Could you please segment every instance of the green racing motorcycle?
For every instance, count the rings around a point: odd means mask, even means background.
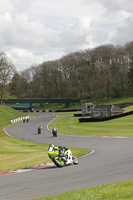
[[[48,155],[52,161],[53,161],[56,166],[61,167],[65,166],[66,165],[73,164],[77,165],[79,163],[78,159],[74,156],[73,156],[71,151],[70,148],[63,147],[57,146],[52,145],[54,144],[50,144],[48,150]]]

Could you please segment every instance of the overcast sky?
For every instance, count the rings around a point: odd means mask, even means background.
[[[17,69],[19,71],[26,69],[33,65],[39,64],[45,61],[58,59],[67,54],[81,50],[97,47],[97,46],[106,44],[123,45],[128,42],[133,41],[133,0],[0,0],[0,51],[5,52]]]

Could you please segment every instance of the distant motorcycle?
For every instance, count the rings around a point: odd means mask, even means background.
[[[77,165],[79,163],[77,158],[76,157],[72,155],[72,153],[70,149],[65,147],[56,147],[52,144],[50,144],[48,150],[48,155],[52,161],[53,161],[56,166],[61,167],[65,166],[66,165],[73,164]]]
[[[52,130],[53,137],[57,137],[57,131],[54,127]]]
[[[41,134],[41,130],[43,129],[39,128],[38,129],[38,134]]]
[[[38,128],[38,134],[41,134],[42,127],[41,124]]]

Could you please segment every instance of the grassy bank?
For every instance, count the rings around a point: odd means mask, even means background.
[[[10,137],[5,134],[3,130],[6,126],[10,126],[12,125],[10,121],[11,119],[15,119],[21,116],[22,115],[26,115],[27,114],[23,114],[18,111],[14,110],[9,107],[4,106],[0,106],[0,172],[4,172],[6,171],[13,170],[21,168],[29,167],[33,165],[36,165],[49,162],[50,160],[47,154],[48,145],[46,145],[38,144],[22,140],[16,138]],[[78,157],[87,153],[91,151],[88,150],[72,149],[73,154]]]
[[[68,200],[66,199],[73,200],[100,200],[98,199],[105,200],[133,200],[133,181],[127,181],[125,182],[124,182],[113,184],[104,185],[102,186],[85,189],[77,190],[75,191],[65,192],[57,195],[44,197],[36,199],[33,200]]]
[[[99,104],[106,104],[110,105],[115,104],[122,104],[133,103],[133,97],[125,97],[121,98],[117,98],[104,101]]]

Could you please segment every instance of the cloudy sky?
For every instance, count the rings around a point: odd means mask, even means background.
[[[7,56],[19,71],[26,69],[34,65],[39,64],[45,61],[58,59],[65,55],[69,54],[69,53],[91,48],[106,44],[123,45],[128,42],[133,41],[133,0],[0,0],[0,51],[5,52]]]

